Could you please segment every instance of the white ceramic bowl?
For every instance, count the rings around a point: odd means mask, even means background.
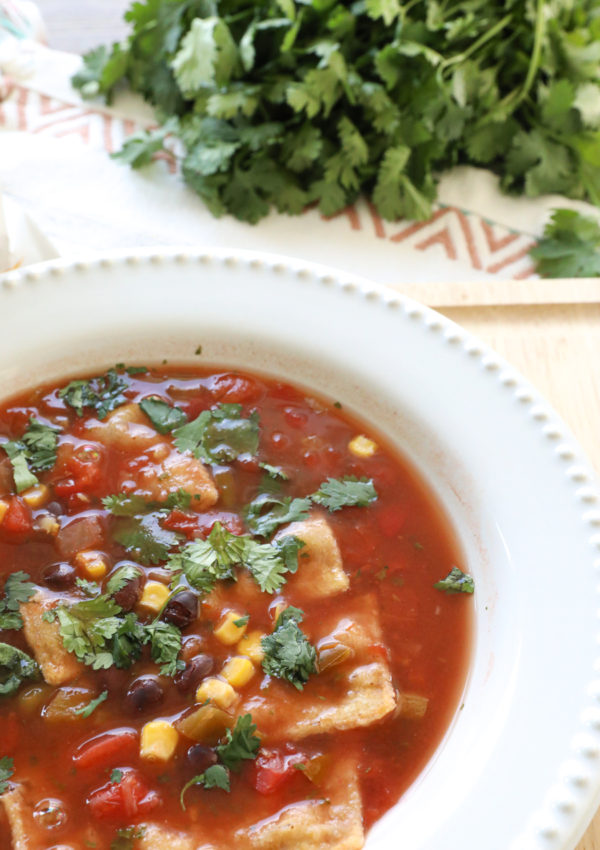
[[[600,513],[594,479],[562,423],[528,384],[496,355],[443,317],[390,291],[325,269],[275,257],[206,251],[155,253],[74,263],[57,262],[7,274],[0,281],[0,398],[49,379],[64,379],[83,370],[100,370],[117,362],[198,361],[193,352],[202,344],[202,361],[279,375],[337,400],[384,432],[424,475],[450,515],[476,583],[476,640],[462,707],[432,761],[402,799],[369,833],[367,848],[375,850],[572,850],[600,801],[600,682],[598,657]]]

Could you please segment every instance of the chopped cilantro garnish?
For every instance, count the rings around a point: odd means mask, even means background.
[[[226,529],[217,521],[206,540],[196,540],[186,545],[178,552],[171,555],[166,565],[168,569],[176,573],[183,573],[191,586],[203,592],[210,592],[218,579],[234,578],[233,567],[242,563],[245,545],[245,539],[234,535]]]
[[[0,795],[6,792],[9,786],[9,782],[8,782],[14,773],[14,759],[10,757],[5,756],[0,759]]]
[[[446,577],[442,580],[434,584],[434,588],[444,591],[449,594],[463,593],[472,594],[474,591],[474,582],[471,576],[461,571],[458,567],[454,566]]]
[[[119,543],[143,565],[157,565],[166,560],[170,551],[179,542],[179,536],[175,533],[164,528],[160,525],[161,513],[150,513],[142,516],[133,516],[117,520],[118,524],[114,532],[114,539]]]
[[[81,589],[87,597],[94,597],[100,594],[100,587],[99,583],[78,577],[77,577],[75,581],[77,587]]]
[[[74,713],[83,717],[86,718],[90,716],[96,708],[106,700],[108,696],[108,690],[104,690],[97,698],[93,699],[85,706],[74,709]]]
[[[0,601],[0,630],[17,630],[23,627],[23,621],[19,610],[20,604],[28,601],[36,593],[36,587],[30,580],[30,576],[21,570],[10,575],[6,580],[4,587],[4,596]]]
[[[281,525],[306,519],[309,514],[311,504],[309,499],[305,498],[278,497],[272,493],[261,493],[247,506],[245,514],[248,527],[253,534],[260,537],[268,537]]]
[[[123,771],[117,768],[116,768],[111,771],[110,777],[110,781],[112,784],[116,784],[120,783],[123,777]]]
[[[237,628],[241,628],[246,625],[249,621],[249,615],[246,615],[233,621],[233,623]]]
[[[218,788],[230,793],[230,784],[228,770],[222,765],[212,765],[201,774],[193,777],[190,781],[185,784],[180,795],[180,801],[182,809],[186,810],[184,799],[185,794],[189,788],[195,785],[200,785],[207,789]]]
[[[106,585],[106,593],[112,597],[121,590],[131,581],[138,579],[142,576],[142,570],[134,564],[126,564],[118,568],[110,577]]]
[[[265,653],[262,665],[265,672],[270,675],[287,680],[301,691],[311,675],[317,672],[316,663],[316,650],[299,627],[303,615],[300,609],[289,606],[278,618],[273,633],[262,638],[261,645]]]
[[[25,679],[34,679],[39,677],[39,669],[37,663],[27,654],[14,646],[4,643],[0,643],[0,696],[6,696],[14,693]]]
[[[155,621],[145,626],[145,630],[150,640],[151,654],[153,661],[160,665],[160,674],[171,677],[184,668],[184,662],[177,658],[182,644],[182,638],[180,630],[174,625],[161,621]]]
[[[65,401],[81,417],[85,408],[90,408],[95,411],[98,419],[103,420],[110,412],[126,402],[123,392],[128,388],[128,382],[118,375],[115,370],[111,369],[104,375],[87,380],[76,380],[71,382],[59,392],[59,397]]]
[[[250,714],[246,714],[237,718],[234,730],[227,729],[225,742],[216,747],[216,751],[223,764],[231,770],[238,771],[243,761],[255,759],[261,742],[259,737],[255,734],[257,727],[253,722]]]
[[[157,431],[161,434],[167,434],[187,422],[187,417],[183,410],[177,407],[172,406],[165,401],[155,397],[148,397],[143,399],[139,402],[139,406],[148,417]]]
[[[132,827],[134,826],[118,829],[115,837],[111,843],[110,850],[134,850],[134,842],[144,836],[146,828],[144,826]]]
[[[543,236],[535,247],[529,253],[536,261],[536,269],[540,276],[548,278],[596,277],[600,276],[600,222],[597,218],[587,217],[573,210],[565,209],[555,209],[550,222],[546,225]]]
[[[273,593],[281,588],[285,581],[285,572],[295,573],[298,568],[298,551],[304,546],[304,542],[293,536],[286,536],[271,543],[261,544],[247,537],[244,553],[244,562],[263,592]]]
[[[275,480],[287,481],[289,478],[288,474],[284,471],[282,467],[272,465],[268,463],[260,462],[258,467],[262,468],[269,477]]]
[[[153,511],[170,510],[176,508],[185,510],[190,507],[192,500],[192,495],[182,488],[169,494],[164,502],[146,501],[143,497],[136,494],[129,494],[121,493],[107,496],[102,499],[103,507],[116,516],[129,516],[133,517]]]
[[[38,484],[38,479],[34,473],[52,468],[56,462],[57,456],[56,451],[60,429],[43,423],[32,417],[24,434],[20,439],[7,441],[0,446],[7,454],[12,464],[15,487],[18,494]]]
[[[258,449],[259,435],[258,414],[254,412],[247,418],[242,417],[242,406],[238,404],[220,404],[211,409],[202,411],[196,419],[174,430],[175,445],[181,452],[190,451],[199,459],[207,463],[223,463],[230,462],[244,454],[255,455]]]
[[[366,507],[378,498],[372,479],[363,478],[359,479],[354,476],[346,476],[340,479],[329,478],[321,484],[319,488],[311,497],[312,501],[325,507],[332,512],[336,511],[346,506],[353,506]]]

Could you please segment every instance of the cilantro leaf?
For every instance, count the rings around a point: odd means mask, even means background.
[[[8,782],[14,773],[14,759],[10,757],[5,756],[0,759],[0,795],[6,792],[9,786],[9,782]]]
[[[268,537],[281,525],[306,519],[309,514],[311,504],[309,498],[302,498],[278,497],[271,493],[261,493],[246,507],[245,514],[246,522],[250,531],[255,535],[261,537]]]
[[[159,433],[164,434],[170,433],[175,428],[180,427],[187,422],[187,417],[183,410],[177,407],[173,407],[163,400],[158,398],[148,397],[143,399],[139,402],[139,406],[151,421],[153,425]]]
[[[336,511],[346,506],[357,506],[366,507],[378,498],[372,480],[365,478],[359,479],[354,476],[346,476],[340,479],[329,478],[321,484],[319,489],[311,497],[312,501],[325,507],[332,512]]]
[[[152,658],[156,663],[161,665],[160,670],[161,675],[173,677],[185,667],[184,662],[178,658],[182,643],[181,631],[174,625],[161,621],[156,621],[147,625],[145,629],[150,641],[151,653]]]
[[[49,617],[58,621],[59,631],[65,648],[85,664],[96,670],[109,668],[114,662],[110,642],[119,629],[120,622],[117,616],[122,609],[106,594],[94,598],[80,601],[69,606],[62,604],[48,612]]]
[[[184,786],[180,794],[180,803],[183,810],[186,810],[184,799],[185,794],[189,788],[195,785],[200,785],[207,789],[218,788],[230,792],[229,774],[225,766],[216,764],[211,766],[203,773],[194,777],[188,782]]]
[[[106,700],[108,696],[108,690],[104,690],[97,698],[93,699],[85,706],[74,709],[74,713],[83,717],[86,718],[90,716],[96,708]]]
[[[75,380],[59,391],[59,396],[68,405],[73,408],[79,417],[83,416],[84,408],[91,408],[100,420],[105,419],[107,414],[126,402],[123,392],[129,387],[127,381],[117,374],[115,370],[111,369],[104,375],[87,380]]]
[[[202,411],[196,419],[174,430],[175,444],[180,451],[190,451],[199,459],[207,463],[225,463],[233,461],[242,454],[254,455],[258,449],[259,438],[258,415],[253,412],[248,419],[241,416],[242,406],[238,404],[219,404],[214,409]]]
[[[164,528],[159,524],[162,517],[161,513],[150,513],[142,516],[124,517],[116,521],[116,526],[113,537],[120,544],[143,565],[158,565],[167,559],[170,551],[179,542],[179,535]]]
[[[600,221],[590,217],[586,217],[572,210],[566,209],[555,209],[550,222],[546,225],[543,236],[535,247],[529,253],[536,261],[536,271],[543,277],[549,278],[560,277],[600,277]]]
[[[5,643],[0,643],[0,696],[6,696],[14,693],[25,679],[35,679],[39,677],[39,669],[37,664],[28,654],[17,648]]]
[[[125,564],[119,568],[110,576],[106,585],[106,592],[108,596],[113,596],[125,587],[131,581],[141,578],[142,574],[142,570],[134,564]]]
[[[285,582],[285,572],[295,573],[298,568],[298,552],[306,543],[293,536],[289,535],[267,544],[261,544],[249,538],[246,539],[246,545],[244,551],[244,562],[263,592],[273,593],[280,589]]]
[[[120,669],[127,669],[140,658],[143,645],[147,643],[149,638],[145,627],[137,618],[134,613],[128,613],[123,617],[117,617],[117,627],[113,635],[109,646],[113,664]]]
[[[39,483],[34,472],[47,470],[52,468],[56,462],[57,456],[56,451],[60,429],[43,423],[32,417],[24,434],[19,440],[8,441],[1,445],[11,461],[16,490],[19,493]]]
[[[260,462],[259,467],[263,469],[268,477],[275,480],[287,481],[289,478],[288,474],[284,471],[282,467],[272,465],[268,463]]]
[[[317,672],[316,663],[316,650],[299,627],[297,622],[302,620],[302,613],[299,609],[287,608],[277,620],[275,631],[261,639],[261,645],[265,654],[262,664],[265,673],[286,680],[301,691],[311,675]]]
[[[216,522],[206,540],[196,540],[183,547],[179,552],[172,554],[167,562],[166,567],[176,573],[183,573],[190,585],[201,592],[208,593],[213,589],[217,580],[236,578],[232,569],[243,562],[246,543],[245,538],[236,536],[223,527],[220,522]]]
[[[100,594],[100,587],[99,583],[78,577],[77,577],[75,581],[77,587],[78,587],[83,591],[86,596],[90,597],[94,597]]]
[[[144,836],[146,828],[142,825],[137,827],[128,827],[118,829],[115,838],[111,841],[110,850],[134,850],[134,842]]]
[[[35,594],[36,589],[35,585],[31,582],[28,574],[22,571],[18,571],[8,576],[4,586],[4,596],[0,601],[0,630],[19,629],[23,627],[23,621],[19,610],[20,604],[28,601]]]
[[[191,506],[192,495],[181,487],[177,490],[169,494],[164,502],[147,501],[142,497],[136,494],[128,494],[122,493],[109,495],[102,499],[103,507],[114,515],[134,517],[151,512],[166,510],[177,508],[185,510]]]
[[[458,567],[454,566],[449,573],[444,579],[439,581],[434,584],[434,588],[441,590],[449,594],[463,593],[472,594],[474,591],[474,582],[471,576],[462,572]]]
[[[229,729],[226,730],[226,741],[216,747],[217,754],[225,766],[231,770],[238,771],[243,760],[254,760],[260,747],[261,739],[255,734],[257,727],[253,722],[250,713],[238,717],[233,732]]]

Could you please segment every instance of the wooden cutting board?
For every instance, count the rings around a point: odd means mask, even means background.
[[[600,475],[600,278],[579,280],[499,281],[463,284],[449,283],[402,285],[392,287],[434,308],[487,343],[515,367],[544,395],[570,428],[596,471]],[[576,850],[600,850],[600,810],[596,815]]]

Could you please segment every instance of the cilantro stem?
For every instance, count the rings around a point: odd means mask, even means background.
[[[516,100],[513,111],[520,105],[530,92],[540,65],[542,49],[542,42],[545,30],[544,7],[545,0],[536,0],[536,15],[534,35],[534,43],[527,74],[522,88]]]
[[[453,65],[466,61],[469,57],[475,53],[488,41],[493,38],[512,21],[512,15],[508,14],[482,35],[465,50],[461,53],[454,56],[450,57],[442,62],[440,68],[442,72]]]

